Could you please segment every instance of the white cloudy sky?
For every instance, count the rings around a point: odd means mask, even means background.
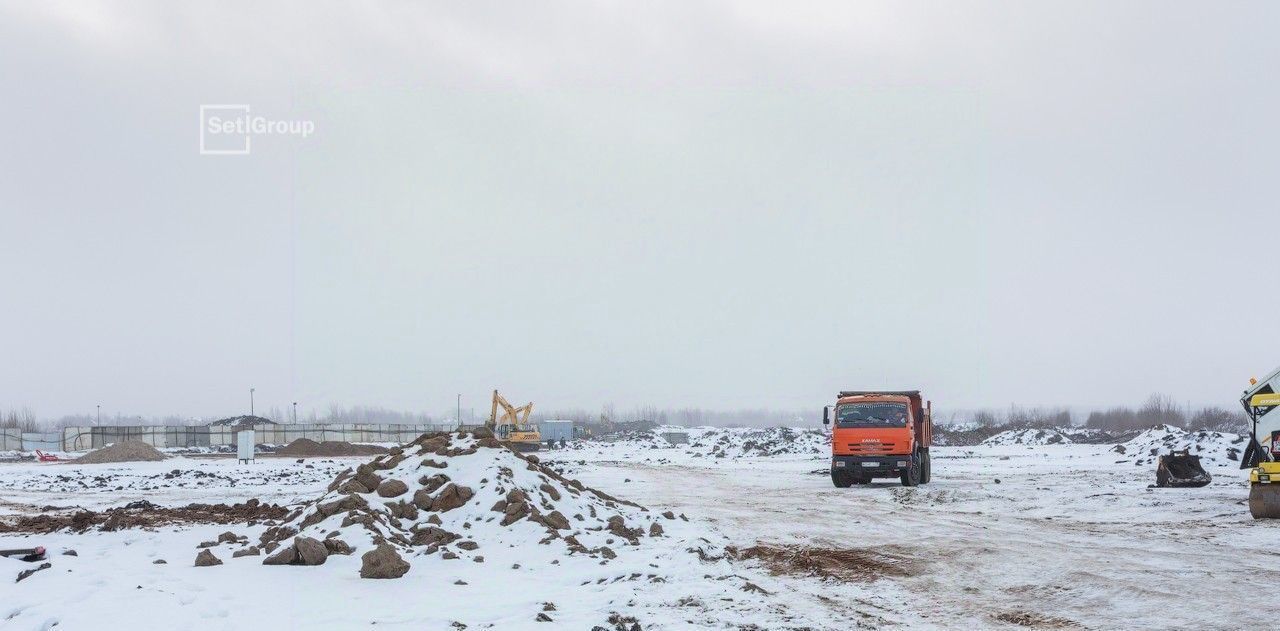
[[[0,2],[0,305],[0,406],[30,406],[43,416],[86,411],[238,413],[251,385],[264,405],[354,403],[439,411],[461,392],[477,408],[493,386],[548,407],[651,404],[721,408],[821,406],[838,387],[921,387],[942,407],[1132,403],[1157,390],[1194,404],[1232,405],[1246,379],[1278,364],[1275,226],[1280,9],[1273,3],[1092,2],[922,3],[605,2],[329,3]],[[244,102],[259,116],[315,121],[311,138],[257,138],[250,156],[199,156],[199,105]]]

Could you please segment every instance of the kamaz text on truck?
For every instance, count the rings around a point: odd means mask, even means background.
[[[897,477],[905,487],[929,482],[931,475],[929,448],[932,435],[931,402],[924,402],[918,390],[905,391],[840,391],[835,405],[824,407],[823,423],[832,426],[831,441],[832,449],[831,478],[836,487],[845,488],[855,484],[867,484],[874,478]]]

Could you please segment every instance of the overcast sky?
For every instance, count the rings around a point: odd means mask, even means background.
[[[259,404],[323,409],[332,402],[442,411],[462,392],[465,407],[484,408],[490,388],[547,408],[600,406],[821,407],[841,387],[920,387],[941,407],[1132,404],[1157,391],[1192,404],[1233,405],[1247,379],[1280,365],[1276,190],[1280,125],[1280,11],[1276,3],[915,3],[581,2],[315,3],[5,2],[0,15],[0,407],[29,406],[43,417],[82,412],[217,415],[246,412],[248,387],[257,387]],[[250,155],[199,155],[201,104],[248,104],[255,116],[313,121],[310,137],[254,137]]]

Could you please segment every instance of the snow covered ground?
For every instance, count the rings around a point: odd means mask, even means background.
[[[10,629],[224,629],[258,627],[337,629],[360,627],[430,629],[632,629],[632,617],[643,629],[1030,628],[1241,628],[1256,614],[1240,591],[1240,578],[1270,573],[1280,541],[1280,524],[1250,519],[1246,505],[1247,485],[1235,462],[1206,458],[1214,482],[1202,489],[1153,489],[1154,467],[1135,460],[1152,435],[1118,453],[1111,444],[990,445],[934,448],[934,483],[909,490],[888,481],[836,490],[828,479],[825,441],[794,433],[792,453],[757,457],[747,430],[691,432],[691,445],[670,446],[643,438],[540,453],[542,460],[572,479],[648,508],[650,518],[669,510],[688,519],[662,520],[668,530],[607,562],[542,544],[483,546],[484,563],[409,556],[413,568],[400,580],[359,579],[360,554],[333,557],[320,567],[262,566],[260,557],[231,558],[227,546],[212,548],[225,565],[192,568],[197,544],[228,530],[256,539],[265,527],[201,525],[34,535],[0,533],[0,548],[45,545],[53,566],[15,584],[10,577],[30,564],[0,559],[0,627]],[[36,514],[50,506],[100,509],[142,499],[166,506],[247,500],[294,504],[318,498],[339,471],[369,458],[267,459],[243,466],[230,459],[174,458],[161,462],[100,465],[0,464],[0,514]],[[807,551],[771,564],[733,552],[757,545]],[[804,562],[811,554],[840,559],[839,567]],[[535,620],[551,602],[553,625]]]

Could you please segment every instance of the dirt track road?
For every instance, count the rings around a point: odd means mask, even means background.
[[[874,586],[887,597],[872,604],[879,620],[923,627],[1144,628],[1240,628],[1253,619],[1241,589],[1243,579],[1271,574],[1277,560],[1280,524],[1252,521],[1243,502],[1247,492],[1241,471],[1215,468],[1215,483],[1203,489],[1148,489],[1152,472],[1119,463],[1100,446],[1065,445],[1044,447],[936,448],[934,483],[911,490],[885,480],[868,487],[835,489],[826,476],[811,473],[826,466],[822,460],[772,461],[765,459],[661,465],[603,460],[574,472],[589,484],[617,492],[645,504],[709,518],[725,534],[746,546],[758,541],[828,548],[854,548],[910,559],[908,576],[877,578]],[[842,607],[839,583],[827,584],[835,609]]]

